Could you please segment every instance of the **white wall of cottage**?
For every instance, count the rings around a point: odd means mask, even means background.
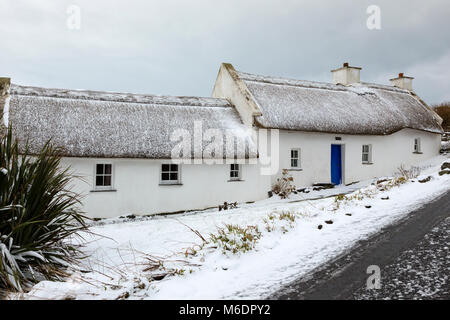
[[[300,187],[308,186],[317,183],[331,183],[331,144],[342,144],[343,182],[346,184],[367,179],[394,174],[400,165],[410,166],[439,154],[441,135],[412,129],[404,129],[398,132],[384,136],[352,135],[290,131],[280,131],[279,163],[280,167],[278,173],[272,176],[272,183],[281,175],[281,169],[290,169],[290,149],[300,148],[301,152],[301,171],[293,170],[289,172],[294,178],[295,186]],[[372,159],[371,164],[362,164],[362,145],[372,145]],[[414,153],[414,138],[420,138],[421,144],[421,153]],[[335,140],[339,136],[342,140]]]
[[[160,172],[162,163],[170,163],[170,160],[120,159],[64,158],[61,164],[65,167],[70,166],[72,171],[83,178],[74,181],[73,190],[84,195],[83,204],[83,209],[89,217],[107,218],[130,214],[141,215],[175,212],[185,210],[202,209],[217,206],[226,202],[243,202],[265,199],[270,188],[270,176],[260,176],[259,165],[251,164],[242,164],[242,181],[230,181],[230,164],[181,164],[181,185],[160,185]],[[113,167],[113,190],[96,191],[94,185],[95,167],[97,163],[111,163]]]

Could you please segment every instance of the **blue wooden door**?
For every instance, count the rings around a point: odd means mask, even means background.
[[[331,181],[334,185],[338,185],[341,184],[342,180],[342,164],[341,149],[341,145],[331,145]]]

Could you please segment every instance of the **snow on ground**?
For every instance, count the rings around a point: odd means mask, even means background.
[[[407,216],[409,212],[450,189],[450,174],[438,176],[439,165],[450,157],[442,155],[420,165],[422,169],[420,176],[403,184],[389,188],[390,181],[375,185],[373,180],[327,190],[298,193],[285,200],[275,197],[251,204],[243,204],[234,209],[220,212],[216,209],[178,215],[138,218],[131,220],[110,219],[95,223],[91,228],[92,234],[84,234],[86,245],[83,251],[89,256],[83,262],[83,272],[76,272],[65,282],[41,281],[27,294],[11,298],[42,299],[115,299],[119,298],[138,299],[257,299],[264,298],[281,286],[345,252],[360,240],[368,237],[388,225]],[[212,243],[202,245],[202,239],[191,230],[196,230],[206,239],[225,224],[232,224],[242,226],[258,226],[261,236],[254,250],[237,254],[225,254]],[[162,266],[152,270],[142,271],[150,265],[145,263],[148,257],[164,257]],[[276,216],[283,212],[291,212],[295,217],[295,221],[281,220]],[[333,197],[342,193],[348,193],[349,200]],[[430,175],[432,179],[424,184],[417,181]],[[196,254],[185,254],[187,248],[194,248],[197,252],[188,251]],[[161,279],[157,276],[168,272],[173,273]],[[275,229],[270,232],[265,228],[269,225]],[[273,220],[267,219],[271,213]]]

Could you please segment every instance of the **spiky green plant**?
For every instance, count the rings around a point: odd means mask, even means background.
[[[80,242],[66,241],[70,237],[87,228],[83,216],[77,209],[79,204],[79,195],[70,191],[70,183],[73,177],[67,169],[62,169],[60,165],[60,150],[52,146],[50,142],[46,143],[40,153],[35,155],[30,155],[27,147],[20,151],[18,140],[13,138],[13,131],[11,127],[1,132],[0,147],[0,290],[24,291],[39,280],[59,280],[67,275],[67,267],[76,263],[81,256],[79,249]]]

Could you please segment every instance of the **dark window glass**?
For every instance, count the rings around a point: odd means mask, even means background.
[[[298,167],[298,160],[296,159],[291,159],[291,167]]]
[[[104,187],[111,187],[112,185],[112,164],[96,164],[96,169],[95,186]]]
[[[104,184],[102,185],[107,186],[111,186],[111,176],[104,176]]]
[[[97,176],[96,179],[96,186],[103,186],[103,176]]]
[[[230,178],[238,179],[239,177],[239,171],[240,169],[239,164],[231,164],[230,167]]]
[[[179,174],[178,169],[179,171],[179,165],[177,164],[162,164],[161,169],[161,180],[164,181],[172,181],[177,182],[178,180]]]
[[[167,173],[162,173],[162,180],[169,180],[170,175],[167,171]]]

